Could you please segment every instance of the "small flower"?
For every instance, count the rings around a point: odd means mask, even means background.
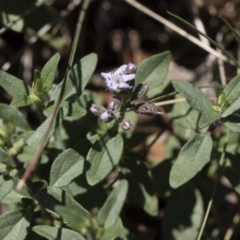
[[[125,119],[120,123],[121,128],[126,131],[129,131],[131,129],[132,125],[133,124],[129,121],[131,120]]]
[[[109,109],[113,111],[114,111],[120,107],[121,103],[121,101],[115,96],[109,100],[108,105],[108,109]]]
[[[99,116],[101,115],[103,111],[102,107],[97,106],[96,104],[92,104],[91,108],[90,109],[90,110],[94,115]]]
[[[135,78],[135,74],[126,74],[125,72],[127,68],[128,65],[123,65],[114,72],[113,71],[108,73],[101,73],[101,76],[106,79],[107,88],[110,92],[114,92],[118,90],[119,89],[131,89],[132,87],[127,82],[132,80]]]
[[[113,114],[112,113],[108,111],[104,111],[100,116],[100,119],[105,123],[112,121],[114,118]]]
[[[135,74],[137,69],[136,65],[132,63],[129,63],[126,68],[125,73],[126,74]]]

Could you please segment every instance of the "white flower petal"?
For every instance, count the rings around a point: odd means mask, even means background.
[[[107,82],[107,89],[111,92],[113,92],[117,90],[117,87],[116,86],[111,84],[112,83]]]
[[[101,76],[107,80],[111,75],[111,73],[105,73],[103,72],[102,71]]]
[[[135,78],[135,74],[131,74],[127,75],[123,75],[122,77],[124,82],[127,82],[134,79]]]
[[[123,65],[117,69],[114,73],[117,74],[121,74],[119,73],[123,74],[127,67],[127,65]]]

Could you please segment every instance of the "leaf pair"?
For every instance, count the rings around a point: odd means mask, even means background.
[[[48,91],[49,91],[53,83],[55,74],[60,57],[59,53],[57,53],[46,63],[41,72],[42,73],[38,73],[34,81],[33,88],[27,85],[24,81],[17,78],[5,72],[1,71],[0,72],[0,84],[13,98],[11,104],[12,106],[21,107],[28,105],[36,101],[39,101],[39,97],[40,97]]]
[[[234,131],[240,131],[240,127],[237,125],[240,118],[237,114],[235,117],[228,117],[238,110],[240,109],[240,75],[238,75],[228,83],[223,90],[221,86],[218,83],[214,82],[213,86],[215,90],[217,99],[215,105],[213,105],[203,92],[198,89],[198,88],[187,82],[174,80],[172,83],[174,87],[179,93],[183,94],[190,106],[201,114],[199,121],[199,127],[203,128],[224,117],[225,125]]]
[[[124,204],[128,189],[128,184],[126,180],[122,180],[118,185],[111,193],[105,202],[103,206],[99,211],[96,217],[89,214],[88,216],[80,214],[82,212],[77,212],[73,209],[61,206],[57,206],[56,209],[72,228],[78,231],[86,231],[90,234],[92,230],[92,234],[97,236],[104,240],[113,239],[117,237],[123,236],[125,235],[125,231],[119,218],[119,215],[123,205]],[[96,221],[92,222],[93,218]]]

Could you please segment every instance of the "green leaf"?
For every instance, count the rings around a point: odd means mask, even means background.
[[[236,132],[240,132],[240,115],[235,114],[230,116],[228,116],[225,120],[224,118],[224,123],[226,127],[230,129],[231,131]]]
[[[199,190],[198,189],[194,189],[188,186],[184,186],[176,190],[174,190],[169,199],[165,208],[165,213],[162,222],[162,238],[169,240],[188,240],[197,239],[198,234],[203,220],[204,212],[203,200]]]
[[[213,143],[210,135],[208,134],[205,135],[201,134],[196,134],[193,139],[189,140],[182,148],[177,159],[172,168],[170,174],[170,183],[171,187],[176,188],[182,185],[187,182],[195,176],[210,160],[211,153],[213,145]]]
[[[126,234],[127,233],[122,224],[122,222],[120,218],[118,218],[116,223],[112,226],[106,229],[105,228],[101,235],[101,240],[114,240],[118,237],[124,238],[124,237]]]
[[[223,88],[218,82],[214,81],[213,83],[213,87],[217,98],[220,96],[223,90]]]
[[[50,116],[39,126],[27,140],[26,142],[27,144],[28,145],[36,149],[39,145],[41,142],[43,137],[47,130],[52,118],[52,116]],[[66,111],[63,110],[65,109],[60,109],[59,114],[58,112],[57,123],[55,120],[55,122],[50,130],[49,135],[48,133],[48,138],[50,138],[53,133],[54,132],[56,127],[60,124],[61,124],[64,118],[64,115],[66,115]]]
[[[30,216],[30,212],[29,211],[25,211],[15,210],[17,211],[12,211],[5,214],[0,217],[0,230],[1,228],[0,235],[0,239],[3,240],[14,240],[12,239],[24,240],[27,234],[27,229],[29,226],[29,222],[28,220]]]
[[[222,117],[224,117],[224,118],[230,115],[236,111],[240,109],[240,97],[236,99],[227,109],[223,112]]]
[[[147,95],[148,99],[153,97],[161,92],[161,89],[165,79],[166,79],[170,62],[171,58],[171,54],[167,51],[153,56],[145,60],[138,66],[135,79],[135,86],[134,90],[137,89],[138,84],[144,83],[143,82],[148,84],[149,89],[146,95]],[[165,83],[164,86],[165,88]]]
[[[221,114],[213,110],[211,101],[207,98],[205,94],[196,87],[189,83],[184,81],[173,80],[172,83],[174,87],[179,93],[183,94],[186,99],[186,100],[190,105],[192,108],[200,112],[201,116],[199,122],[199,127],[202,128],[207,126],[221,118]]]
[[[173,107],[169,115],[171,117],[172,121],[173,130],[176,135],[181,137],[182,139],[187,140],[195,135],[196,132],[198,128],[198,126],[199,112],[191,108],[191,106],[186,102],[180,102],[178,103],[173,105]],[[175,99],[179,99],[180,94],[178,94]]]
[[[61,205],[65,205],[66,207],[74,209],[75,211],[79,213],[84,217],[89,215],[88,211],[81,206],[73,197],[69,196],[66,192],[59,188],[52,187],[44,188],[43,183],[44,182],[34,182],[33,186],[31,187],[31,191],[36,195],[38,196],[38,200],[43,207],[48,211],[54,214],[56,214],[56,206]]]
[[[128,188],[128,183],[126,180],[122,180],[118,185],[111,193],[105,202],[103,206],[99,211],[97,217],[98,222],[102,225],[104,225],[104,228],[108,228],[112,226],[116,223],[125,200],[127,194]]]
[[[25,94],[23,95],[14,95],[12,100],[11,102],[11,106],[18,107],[22,107],[27,106],[31,104],[37,100],[37,97],[36,99],[29,96]]]
[[[9,156],[7,152],[5,152],[0,146],[0,163],[3,163],[13,168],[16,167],[15,163],[10,156]]]
[[[72,180],[83,173],[84,167],[84,157],[80,155],[80,153],[74,149],[71,148],[66,150],[56,158],[51,168],[50,175],[50,185],[55,187],[59,187],[68,185]],[[80,144],[77,146],[82,147]]]
[[[31,129],[28,123],[21,112],[16,108],[11,107],[7,104],[0,103],[0,118],[7,122],[11,122],[15,126],[23,130],[29,130]]]
[[[75,240],[85,240],[85,238],[78,233],[69,229],[63,228],[52,227],[45,225],[40,225],[32,228],[32,230],[41,236],[49,240],[64,240],[68,239]]]
[[[85,88],[90,78],[95,70],[97,62],[97,55],[94,53],[90,53],[92,54],[87,55],[81,59],[78,63],[74,65],[67,80],[66,85],[64,89],[64,95],[63,99],[68,99],[66,98],[70,96],[76,94],[76,97],[79,97]],[[51,98],[51,100],[56,100],[59,95],[62,85],[62,83],[60,83],[53,94]]]
[[[52,86],[54,79],[57,68],[60,59],[60,55],[61,54],[57,53],[55,55],[51,57],[51,58],[44,66],[41,72],[41,79],[42,79],[44,83],[43,84],[44,91],[46,92],[50,90]]]
[[[0,84],[11,96],[22,95],[29,95],[31,91],[31,89],[24,81],[17,78],[5,72],[0,70]]]
[[[89,164],[89,168],[86,173],[87,180],[90,185],[94,185],[98,183],[104,179],[113,169],[118,163],[121,157],[123,149],[123,140],[121,135],[119,134],[111,138],[110,136],[102,137],[94,143],[93,147],[90,150],[87,156],[87,161]]]
[[[147,212],[148,214],[152,216],[156,216],[158,213],[158,202],[157,193],[155,187],[155,185],[152,178],[151,171],[144,164],[144,163],[134,158],[126,158],[124,162],[124,165],[121,170],[123,177],[127,180],[129,184],[128,199],[129,202],[137,205],[143,208],[143,210]]]
[[[74,209],[68,207],[62,206],[56,206],[56,210],[67,222],[71,227],[77,231],[81,232],[81,229],[85,228],[86,225],[88,220],[89,220],[91,215],[86,213],[82,214],[83,213],[79,212]]]
[[[0,202],[2,202],[2,200],[12,189],[14,185],[13,181],[11,180],[13,179],[4,179],[4,178],[1,174],[0,176]]]
[[[225,92],[225,97],[227,102],[231,104],[232,103],[239,97],[240,93],[240,75],[238,75],[230,81],[225,87],[223,91],[224,94]]]

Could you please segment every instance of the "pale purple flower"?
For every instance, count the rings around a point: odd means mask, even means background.
[[[125,72],[128,66],[129,65],[122,65],[122,66],[118,68],[114,73],[114,71],[107,73],[101,73],[101,76],[106,79],[105,80],[107,85],[107,89],[111,92],[114,92],[118,90],[119,89],[131,89],[132,87],[127,82],[132,80],[135,78],[135,74],[126,74],[126,72]]]
[[[111,121],[115,118],[114,117],[112,113],[108,111],[104,111],[100,116],[100,118],[102,121],[102,122],[106,123]]]
[[[132,125],[133,124],[129,121],[131,120],[125,119],[121,122],[121,124],[120,125],[123,130],[128,131],[131,129]]]
[[[91,108],[90,109],[91,112],[97,116],[100,116],[103,111],[101,107],[97,106],[96,104],[92,104]]]

